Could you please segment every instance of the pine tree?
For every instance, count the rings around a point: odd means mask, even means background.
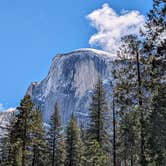
[[[6,166],[7,165],[12,166],[9,161],[10,151],[11,151],[11,147],[10,143],[9,138],[10,137],[6,136],[2,138],[0,144],[0,165],[2,166]]]
[[[148,120],[146,124],[148,136],[147,147],[147,154],[152,157],[149,162],[155,165],[163,165],[163,151],[157,150],[163,148],[165,143],[161,141],[163,137],[165,137],[164,132],[162,132],[162,126],[164,126],[163,119],[165,118],[163,112],[163,107],[162,103],[166,102],[164,95],[166,83],[165,79],[166,73],[166,60],[165,62],[166,54],[166,39],[165,34],[166,30],[166,21],[165,17],[166,13],[166,2],[163,0],[153,0],[153,7],[148,14],[148,18],[145,25],[145,30],[147,30],[143,32],[143,37],[145,38],[143,46],[143,50],[146,57],[145,62],[144,60],[145,81],[143,82],[149,95],[149,107],[147,108],[149,113],[148,116]]]
[[[13,114],[13,118],[10,119],[9,122],[11,124],[4,127],[2,127],[3,132],[4,132],[2,137],[1,135],[0,144],[0,165],[5,166],[5,165],[9,165],[10,166],[12,162],[14,160],[10,159],[12,158],[10,157],[12,152],[11,149],[11,141],[10,136],[12,127],[12,123],[14,120],[14,116]],[[9,163],[9,159],[12,160]]]
[[[33,166],[44,165],[42,166],[47,165],[47,161],[48,159],[46,142],[42,119],[40,110],[34,110],[34,105],[32,101],[30,96],[25,96],[23,100],[22,99],[20,105],[17,109],[14,114],[9,126],[7,127],[8,129],[6,136],[3,141],[4,143],[5,148],[3,148],[3,153],[6,157],[7,158],[3,161],[4,165],[13,166],[31,165]]]
[[[50,122],[50,128],[48,133],[48,137],[49,147],[51,154],[51,165],[54,166],[64,166],[65,164],[66,156],[66,152],[65,148],[66,148],[65,142],[63,134],[63,128],[62,128],[60,112],[59,111],[58,106],[59,105],[55,104],[55,109],[51,117]]]
[[[110,145],[110,136],[108,132],[108,128],[110,125],[110,120],[109,122],[110,116],[107,100],[105,91],[102,84],[101,80],[99,79],[94,91],[94,95],[92,97],[92,101],[90,106],[89,119],[90,120],[87,131],[88,137],[90,141],[97,141],[101,147],[106,151],[104,152],[108,152]]]
[[[16,119],[12,122],[11,127],[9,133],[10,146],[11,148],[9,153],[9,157],[8,161],[9,160],[11,165],[13,166],[17,165],[15,166],[22,166],[22,154],[23,156],[22,147],[22,141],[20,135],[20,127],[18,119],[18,117],[16,114]]]
[[[87,127],[86,142],[86,159],[88,163],[88,165],[92,165],[95,163],[95,159],[96,157],[96,162],[100,165],[99,163],[105,163],[105,165],[109,165],[110,163],[110,158],[109,160],[110,152],[110,137],[109,133],[110,129],[110,114],[108,106],[106,94],[101,80],[99,79],[95,87],[94,94],[93,94],[91,103],[89,111],[89,122]],[[93,154],[95,156],[94,157],[91,155],[89,154]],[[96,153],[96,154],[94,153],[95,151]],[[91,161],[90,159],[91,157]]]
[[[166,71],[165,72],[166,66],[166,60],[165,62],[166,54],[166,46],[165,48],[166,42],[165,32],[166,26],[166,21],[165,17],[166,11],[166,4],[164,0],[153,0],[153,7],[150,11],[148,15],[148,18],[145,25],[145,31],[143,32],[143,36],[145,39],[143,45],[143,50],[144,56],[145,58],[143,62],[144,68],[144,73],[146,77],[144,77],[144,81],[143,83],[147,90],[150,94],[149,99],[149,104],[152,100],[152,97],[155,92],[160,86],[165,79]],[[151,107],[147,108],[150,109],[150,108]]]
[[[17,107],[18,112],[17,117],[17,122],[15,124],[16,127],[13,128],[16,128],[15,134],[16,142],[21,148],[21,164],[22,166],[26,166],[29,165],[30,161],[29,157],[31,152],[30,150],[31,136],[31,132],[33,129],[32,123],[32,119],[33,115],[32,116],[34,109],[34,105],[30,96],[28,95],[26,95],[21,102],[19,107]]]
[[[86,158],[85,165],[92,166],[109,166],[108,161],[108,157],[102,149],[98,141],[94,140],[93,141],[89,143],[86,149],[85,156],[86,154]]]
[[[118,160],[125,163],[124,164],[125,166],[129,164],[132,166],[139,165],[138,162],[137,158],[139,155],[139,153],[138,148],[139,150],[138,138],[139,134],[136,132],[138,131],[136,122],[137,123],[136,119],[138,119],[137,116],[137,112],[131,111],[132,112],[125,113],[121,118],[118,124],[117,131],[118,138],[117,142],[118,146],[117,145],[118,151]]]
[[[166,31],[165,32],[166,26],[166,21],[165,17],[166,13],[166,4],[165,0],[153,0],[153,7],[148,14],[148,16],[147,21],[146,21],[144,30],[142,31],[142,35],[143,35],[145,39],[144,42],[144,51],[146,52],[146,56],[150,56],[155,54],[155,56],[163,56],[163,59],[166,55],[166,49],[165,47],[166,43],[166,39],[165,35]]]
[[[152,103],[152,107],[151,114],[149,114],[148,121],[147,121],[148,143],[148,147],[150,159],[150,163],[151,163],[156,166],[161,165],[159,166],[164,166],[166,162],[166,129],[165,131],[166,125],[166,92],[165,87],[166,89],[166,84],[163,84],[154,95],[153,98]]]
[[[10,126],[10,128],[8,134],[10,148],[9,157],[8,159],[9,163],[8,165],[13,166],[24,166],[31,165],[32,147],[32,137],[34,129],[34,124],[33,126],[34,120],[34,119],[33,115],[35,111],[34,109],[34,105],[30,96],[28,95],[26,95],[21,101],[20,105],[17,109],[15,117]]]
[[[118,165],[115,163],[117,163],[117,159],[116,154],[117,154],[116,149],[116,140],[117,142],[116,137],[116,119],[117,121],[115,106],[114,96],[114,92],[113,92],[112,107],[112,111],[113,125],[113,166],[114,166]]]
[[[18,126],[19,128],[17,118],[14,113],[13,116],[10,120],[9,126],[8,124],[6,127],[6,133],[2,140],[2,146],[4,146],[0,149],[2,149],[2,155],[3,159],[1,165],[16,166],[21,166],[21,158],[22,154],[21,147],[21,141],[22,140],[18,139]]]
[[[160,86],[165,79],[166,71],[165,73],[166,63],[165,59],[166,57],[166,46],[165,48],[166,42],[165,32],[166,26],[166,21],[165,17],[166,11],[166,4],[164,0],[153,0],[153,7],[150,11],[148,15],[148,18],[145,25],[145,31],[143,32],[143,36],[145,39],[143,45],[143,50],[145,57],[144,64],[143,62],[144,68],[144,72],[146,77],[144,77],[145,81],[142,83],[146,84],[144,86],[148,89],[146,90],[150,93],[149,100],[149,104],[152,100],[152,97],[155,92]]]
[[[139,119],[138,112],[137,108],[134,106],[138,103],[137,96],[137,84],[135,76],[136,70],[136,68],[133,68],[133,62],[128,61],[124,60],[122,66],[119,66],[118,71],[117,69],[114,73],[116,82],[116,86],[114,88],[114,108],[116,112],[114,119],[116,120],[116,131],[114,131],[116,135],[116,139],[115,143],[117,156],[117,164],[120,163],[124,163],[124,165],[128,165],[126,164],[130,162],[131,166],[135,165],[138,163],[137,159],[140,153],[140,151],[138,145],[140,144],[138,139],[139,137],[138,132],[139,134],[138,119]]]
[[[115,74],[117,79],[117,83],[115,89],[116,96],[117,100],[116,101],[119,108],[120,106],[120,113],[119,111],[120,118],[123,122],[125,118],[126,115],[128,115],[128,112],[134,111],[138,114],[140,115],[136,117],[139,118],[139,125],[137,129],[138,130],[139,128],[140,138],[140,153],[139,155],[140,159],[140,163],[142,166],[146,166],[147,164],[145,150],[145,115],[146,117],[145,108],[143,108],[143,103],[144,105],[146,104],[142,102],[145,101],[145,97],[143,93],[142,79],[143,75],[142,77],[141,59],[143,59],[141,47],[141,43],[138,39],[137,36],[129,35],[122,38],[122,46],[121,46],[119,51],[118,52],[119,57],[122,58],[122,62],[124,63]],[[130,117],[131,119],[132,121],[132,117]],[[133,142],[132,140],[131,143]]]
[[[82,146],[82,142],[80,136],[80,130],[78,126],[77,121],[73,113],[71,116],[71,118],[67,127],[66,135],[67,155],[66,166],[82,166],[83,164],[84,156],[83,158]]]
[[[31,136],[32,143],[31,141],[32,153],[32,166],[44,166],[48,164],[48,149],[46,141],[46,136],[42,120],[42,115],[41,111],[37,109],[33,113],[33,120],[32,124],[33,128]]]

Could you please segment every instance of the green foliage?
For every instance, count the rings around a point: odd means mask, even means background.
[[[97,143],[99,142],[95,140],[91,142],[90,142],[88,146],[87,147],[85,155],[87,156],[85,163],[85,165],[92,166],[109,166],[108,161],[108,157],[102,149],[99,143]]]
[[[148,140],[148,152],[150,160],[151,161],[149,162],[154,164],[152,165],[159,166],[157,165],[164,166],[166,162],[166,129],[165,131],[166,125],[166,94],[165,87],[166,89],[166,84],[164,85],[163,85],[159,88],[157,93],[155,93],[153,97],[151,114],[149,114],[148,120],[146,126],[147,124]]]
[[[57,103],[55,106],[55,109],[51,117],[50,122],[50,128],[48,134],[48,138],[49,148],[51,156],[51,165],[54,166],[63,166],[65,165],[66,155],[66,146],[63,134],[63,128],[62,128],[60,112],[59,111]]]
[[[17,107],[18,111],[17,116],[17,120],[14,126],[15,132],[13,136],[14,136],[14,139],[12,140],[15,140],[14,144],[17,143],[20,147],[22,152],[21,159],[22,164],[20,165],[25,166],[30,164],[30,160],[29,158],[31,154],[31,152],[29,149],[29,148],[31,145],[31,135],[33,128],[32,124],[33,122],[33,111],[34,105],[30,96],[28,95],[26,95],[21,101],[20,105],[21,106]],[[17,145],[16,146],[17,148]]]
[[[32,162],[32,166],[36,166],[41,165],[39,166],[44,166],[48,164],[48,149],[46,140],[46,136],[42,120],[42,114],[40,110],[35,110],[33,113],[32,129],[31,140],[32,153],[31,154]]]
[[[166,100],[165,92],[166,84],[165,78],[166,72],[166,60],[165,62],[166,54],[166,40],[164,34],[166,27],[166,21],[165,17],[166,11],[166,4],[164,0],[154,0],[153,8],[148,15],[148,19],[145,26],[147,30],[143,34],[145,38],[144,45],[144,53],[146,56],[144,63],[145,79],[143,83],[149,93],[149,107],[147,108],[148,112],[148,116],[146,124],[147,140],[147,153],[149,164],[155,166],[159,165],[164,166],[166,162],[165,160],[166,156],[165,149],[166,142],[165,135],[165,118],[166,120],[165,112],[166,104],[165,106]]]
[[[6,157],[6,162],[5,164],[9,166],[23,166],[30,165],[35,166],[39,165],[43,166],[47,164],[47,155],[46,150],[47,146],[46,145],[45,134],[42,121],[41,112],[37,110],[34,110],[34,105],[32,101],[30,96],[26,95],[23,100],[22,99],[19,108],[18,106],[18,111],[16,111],[14,116],[8,128],[7,136],[4,140],[4,145],[7,147],[2,149],[5,151],[3,153],[7,152]]]
[[[88,139],[91,141],[97,141],[104,150],[107,151],[109,150],[110,142],[109,138],[110,136],[108,133],[108,128],[110,125],[110,114],[107,102],[105,90],[104,89],[101,80],[99,80],[96,86],[94,91],[94,95],[92,96],[92,100],[89,111],[89,117],[90,121],[88,125],[87,133],[88,135]]]
[[[114,89],[114,95],[115,107],[117,115],[117,127],[116,136],[118,161],[119,159],[121,163],[131,163],[132,166],[138,164],[138,158],[143,163],[145,153],[144,151],[144,129],[143,124],[145,120],[144,114],[144,110],[142,106],[143,105],[142,82],[142,71],[140,68],[141,62],[140,64],[140,59],[142,56],[140,48],[141,44],[137,37],[137,36],[130,35],[122,38],[122,45],[118,52],[119,56],[122,60],[122,65],[114,73],[116,81],[116,85]]]
[[[94,157],[91,162],[91,164],[94,164],[95,157],[96,156],[96,160],[97,164],[104,162],[108,164],[109,162],[106,157],[110,152],[110,142],[109,127],[111,122],[110,121],[110,114],[107,102],[106,94],[103,86],[101,80],[99,80],[96,86],[94,91],[94,95],[92,97],[92,101],[90,107],[89,117],[90,121],[87,128],[87,137],[86,146],[90,147],[91,148],[87,150],[90,152],[85,155],[87,155],[91,153],[94,155]],[[98,155],[99,152],[103,153],[100,159],[99,153]],[[92,155],[88,156],[85,156],[88,158]],[[93,147],[96,148],[98,149],[93,149]],[[89,151],[92,150],[91,152]]]
[[[139,145],[138,139],[139,135],[138,124],[139,124],[138,117],[138,113],[133,111],[131,112],[125,113],[121,118],[117,126],[117,148],[118,160],[123,161],[127,163],[132,163],[132,165],[138,165],[139,149],[140,148]]]
[[[67,127],[66,136],[67,155],[66,166],[81,166],[83,165],[84,155],[83,157],[82,144],[83,146],[80,136],[80,130],[78,126],[77,121],[73,113],[71,116],[71,118]]]
[[[165,48],[166,43],[166,39],[163,38],[165,38],[164,35],[166,27],[166,21],[165,17],[166,13],[166,4],[165,0],[153,0],[153,7],[148,14],[148,18],[145,25],[145,31],[142,32],[143,36],[145,37],[144,44],[144,50],[146,54],[146,55],[150,56],[155,54],[155,56],[159,56],[164,55],[166,51],[166,46]],[[160,39],[160,36],[164,36],[162,37]]]
[[[10,141],[8,136],[6,136],[1,139],[0,148],[0,165],[2,166],[6,166],[7,165],[11,166],[11,161],[9,161],[11,148]]]

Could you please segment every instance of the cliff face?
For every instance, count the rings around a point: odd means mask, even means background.
[[[14,110],[16,109],[10,109],[4,112],[0,112],[0,142],[2,137],[3,138],[7,132],[7,127],[10,123],[10,121],[14,114]]]
[[[114,56],[110,55],[111,54],[105,52],[92,49],[80,49],[66,54],[56,55],[54,59],[52,60],[52,64],[49,72],[47,76],[44,80],[39,83],[36,82],[32,83],[28,89],[27,94],[31,95],[33,100],[35,104],[41,108],[43,112],[44,121],[46,122],[49,120],[50,116],[53,112],[55,103],[57,102],[61,111],[62,120],[65,125],[73,111],[77,117],[81,121],[85,121],[88,113],[89,105],[91,101],[91,96],[93,93],[94,87],[97,82],[99,75],[102,80],[107,91],[108,97],[111,97],[111,88],[110,84],[113,83],[112,71],[114,70],[114,66],[115,60]]]

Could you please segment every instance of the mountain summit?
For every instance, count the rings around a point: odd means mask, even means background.
[[[49,120],[50,116],[53,112],[55,103],[57,103],[61,111],[63,124],[64,123],[65,125],[73,111],[77,117],[80,121],[85,120],[88,113],[89,106],[93,92],[95,86],[99,77],[101,78],[107,91],[107,95],[110,96],[111,92],[111,83],[113,80],[112,72],[114,69],[115,56],[103,51],[93,49],[85,48],[86,49],[81,49],[73,51],[69,53],[63,54],[58,54],[53,58],[51,67],[49,72],[47,76],[43,81],[39,82],[35,82],[31,84],[27,91],[27,94],[31,95],[32,98],[35,104],[41,108],[43,112],[44,121],[46,122]]]

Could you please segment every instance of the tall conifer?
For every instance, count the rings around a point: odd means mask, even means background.
[[[71,116],[71,118],[67,127],[66,134],[66,141],[67,155],[66,166],[83,166],[83,159],[82,142],[80,136],[80,130],[78,126],[77,121],[73,113]]]
[[[56,102],[55,107],[55,108],[50,120],[50,128],[48,134],[48,139],[49,147],[51,155],[51,165],[54,166],[63,166],[65,165],[66,153],[66,147],[63,132],[63,128],[62,128],[60,112],[58,106]]]

